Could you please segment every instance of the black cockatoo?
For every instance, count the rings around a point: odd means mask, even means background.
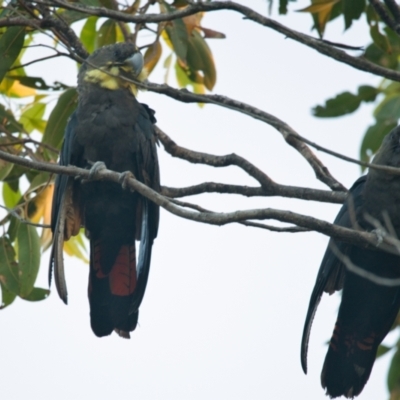
[[[135,329],[138,319],[138,311],[144,295],[148,278],[153,241],[157,235],[159,216],[159,207],[138,194],[122,188],[120,184],[104,181],[93,181],[85,182],[59,174],[56,180],[53,200],[52,219],[53,243],[50,262],[50,276],[53,268],[58,293],[66,304],[67,297],[63,260],[63,242],[79,232],[80,227],[84,227],[90,240],[90,265],[88,295],[92,331],[99,337],[111,334],[114,329],[121,337],[129,337],[129,332]],[[133,43],[120,43],[97,49],[81,66],[78,77],[78,106],[68,122],[60,158],[60,165],[72,165],[84,168],[98,168],[101,162],[109,169],[120,172],[130,171],[139,180],[155,190],[160,190],[159,172],[154,125],[154,112],[136,99],[137,87],[126,79],[144,80],[146,76],[143,66],[143,57]],[[139,254],[136,258],[135,240],[140,240]]]
[[[342,397],[352,398],[360,394],[369,378],[376,356],[378,347],[388,333],[398,314],[400,305],[400,287],[383,286],[349,271],[339,258],[343,260],[338,251],[349,258],[352,264],[381,277],[392,278],[400,278],[400,256],[377,249],[365,248],[331,239],[322,261],[311,297],[305,323],[301,347],[301,361],[304,372],[307,373],[307,350],[312,321],[323,292],[332,293],[343,288],[341,303],[337,320],[321,374],[321,384],[331,398]],[[353,229],[358,224],[364,230],[372,231],[375,227],[368,223],[372,218],[379,221],[382,226],[392,225],[392,230],[400,239],[400,176],[370,168],[369,174],[358,179],[351,188],[347,199],[335,220],[335,224]],[[400,127],[396,127],[384,140],[373,161],[377,165],[400,167]]]

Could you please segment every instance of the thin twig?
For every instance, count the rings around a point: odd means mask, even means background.
[[[22,223],[36,227],[41,228],[51,228],[51,226],[46,224],[44,224],[34,223],[25,219],[19,214],[18,210],[19,206],[15,209],[10,209],[0,204],[0,208],[1,208],[7,211],[8,214],[13,216],[19,220]]]
[[[58,54],[53,55],[44,57],[37,59],[31,61],[24,64],[18,65],[13,67],[8,70],[10,71],[15,70],[21,68],[23,68],[36,63],[39,62],[44,61],[55,58],[63,56],[65,56],[69,58],[71,58],[71,56],[69,54],[58,52]]]
[[[280,233],[302,233],[311,231],[312,230],[308,229],[296,226],[284,227],[278,227],[270,225],[248,221],[243,221],[239,224],[246,226],[258,228]]]

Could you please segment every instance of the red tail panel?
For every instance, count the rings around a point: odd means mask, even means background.
[[[136,287],[137,280],[136,273],[136,261],[135,246],[134,244],[130,246],[126,245],[121,248],[114,264],[111,271],[109,276],[110,288],[112,294],[120,296],[127,296],[133,293]]]
[[[119,296],[127,296],[133,293],[136,287],[137,282],[136,269],[136,255],[135,244],[131,245],[125,245],[121,247],[109,274],[108,275],[111,294]],[[102,279],[108,276],[102,271],[101,264],[101,246],[98,241],[94,246],[93,265],[95,272],[97,278]]]

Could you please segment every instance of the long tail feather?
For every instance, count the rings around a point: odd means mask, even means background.
[[[64,265],[63,253],[64,235],[65,223],[66,209],[66,205],[64,201],[60,205],[56,223],[54,232],[53,245],[51,252],[50,259],[49,274],[48,278],[50,287],[52,275],[53,266],[54,270],[55,282],[58,294],[65,304],[67,304],[68,296],[67,287],[65,278]]]

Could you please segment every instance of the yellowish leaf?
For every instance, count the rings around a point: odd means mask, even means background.
[[[148,47],[144,55],[144,65],[149,74],[151,73],[154,68],[157,64],[161,56],[162,52],[162,46],[161,44],[158,40]]]
[[[25,97],[34,96],[37,92],[32,88],[27,87],[19,83],[19,81],[11,79],[5,77],[1,83],[0,86],[0,93],[2,93],[9,97],[14,97],[21,98]]]
[[[201,21],[204,15],[204,12],[200,12],[183,18],[183,20],[186,26],[188,32],[190,35],[195,28],[199,28],[201,24]]]
[[[83,246],[82,245],[82,241],[80,237],[81,233],[77,236],[72,237],[66,242],[64,242],[64,246],[63,248],[66,254],[77,257],[78,258],[87,263],[89,263],[89,261],[86,256],[82,250]]]
[[[300,12],[308,12],[315,15],[317,22],[318,26],[318,30],[322,36],[323,31],[324,32],[326,24],[330,17],[333,8],[335,4],[341,0],[313,0],[312,4],[305,8],[298,10]]]
[[[119,25],[117,23],[116,28],[116,43],[123,42],[125,41],[125,39],[121,29]],[[125,24],[125,27],[128,31],[130,34],[129,25]]]
[[[46,199],[44,202],[43,211],[42,216],[43,214],[43,224],[48,225],[52,224],[51,223],[52,201],[54,190],[54,183],[52,183],[47,186],[46,191],[47,189]],[[47,249],[51,245],[52,239],[52,234],[51,229],[47,228],[43,228],[40,240],[43,251]]]
[[[168,35],[165,29],[161,32],[161,36],[164,40],[167,45],[170,49],[173,49],[173,46],[171,40],[170,40]]]
[[[323,0],[321,1],[317,1],[312,4],[309,6],[299,10],[296,11],[300,12],[304,12],[315,13],[326,12],[326,10],[331,10],[334,4],[338,2],[340,0]]]
[[[44,223],[46,224],[50,222],[50,217],[54,188],[54,184],[50,184],[38,191],[38,194],[31,201],[34,205],[34,211],[29,217],[32,222],[37,223],[43,218],[44,218]],[[45,219],[45,212],[47,217]]]

